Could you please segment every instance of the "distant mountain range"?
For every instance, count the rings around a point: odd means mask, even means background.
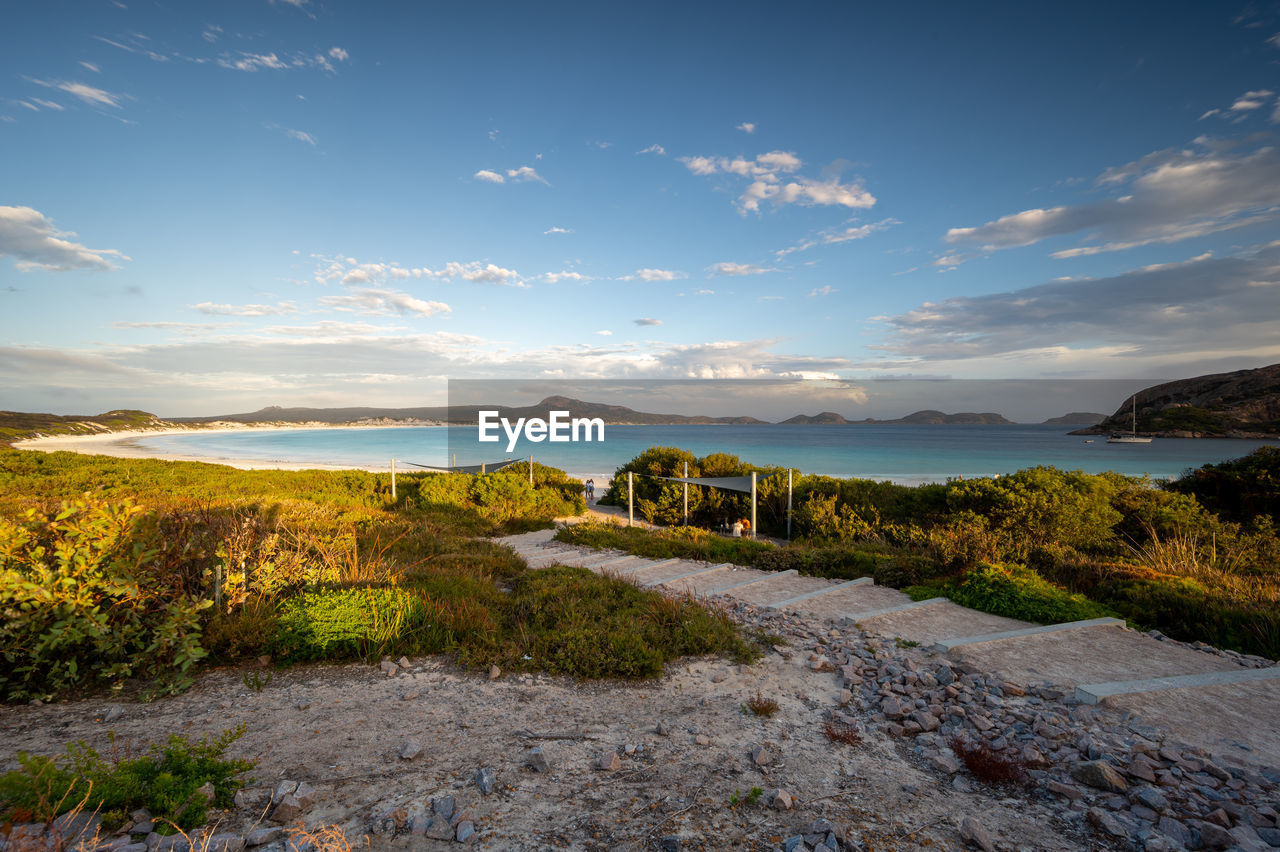
[[[1136,393],[1137,434],[1160,437],[1207,437],[1266,438],[1280,436],[1280,363],[1256,369],[1206,375],[1152,386]],[[1133,422],[1134,396],[1124,400],[1115,413],[1093,427],[1075,431],[1070,434],[1101,434],[1130,431]]]
[[[1095,425],[1107,419],[1107,415],[1101,413],[1085,412],[1072,412],[1061,416],[1048,419],[1042,422],[1047,425],[1053,424],[1060,425]]]
[[[921,410],[897,419],[880,419],[868,418],[860,420],[849,420],[836,413],[824,412],[815,416],[797,415],[782,422],[782,425],[894,425],[901,424],[950,425],[972,424],[991,425],[1015,425],[1014,422],[996,413],[979,413],[965,412],[950,414],[934,410]]]

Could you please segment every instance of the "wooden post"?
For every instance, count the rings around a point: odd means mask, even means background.
[[[221,614],[222,610],[222,589],[223,583],[222,579],[223,575],[222,564],[220,561],[215,567],[214,604],[216,612]]]
[[[532,453],[529,458],[529,484],[532,489],[534,482],[534,461]]]
[[[482,461],[481,464],[481,473],[482,475],[486,473],[486,463]]]
[[[757,521],[756,504],[757,494],[756,489],[757,475],[755,471],[752,471],[751,476],[751,537],[753,540],[756,536],[756,525]]]
[[[787,514],[787,540],[790,541],[792,532],[792,493],[793,489],[792,478],[792,471],[789,467],[788,472],[788,491]]]
[[[629,471],[627,475],[628,479],[628,527],[632,526],[634,522],[633,489],[633,474]]]
[[[684,482],[683,501],[683,508],[684,526],[688,527],[688,482]],[[688,466],[687,461],[684,464],[684,478],[688,479]]]
[[[390,462],[391,480],[391,491],[393,502],[395,502],[397,497],[396,484],[396,479],[395,460],[393,457]]]

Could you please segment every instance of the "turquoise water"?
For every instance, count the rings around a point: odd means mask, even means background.
[[[1095,473],[1111,470],[1126,474],[1168,478],[1200,465],[1242,456],[1257,447],[1277,442],[1218,439],[1158,439],[1147,445],[1108,445],[1101,436],[1086,444],[1084,437],[1067,435],[1063,426],[1028,425],[998,426],[979,425],[803,426],[607,426],[603,443],[519,443],[509,455],[505,444],[477,444],[474,427],[432,427],[333,429],[287,429],[256,432],[203,432],[140,438],[135,445],[150,452],[225,460],[248,460],[386,467],[390,460],[444,466],[453,452],[461,465],[534,455],[537,461],[580,475],[609,475],[621,465],[651,446],[678,446],[700,456],[719,451],[734,454],[751,463],[792,467],[804,472],[891,480],[906,484],[1009,473],[1038,464]]]

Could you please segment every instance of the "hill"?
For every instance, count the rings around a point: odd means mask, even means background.
[[[1087,412],[1071,412],[1060,416],[1047,419],[1043,422],[1044,426],[1053,424],[1062,425],[1084,425],[1093,426],[1107,419],[1107,415],[1101,413]]]
[[[1202,437],[1263,438],[1280,436],[1280,363],[1256,369],[1206,375],[1155,385],[1136,393],[1137,430],[1140,435],[1189,438]],[[1133,404],[1131,397],[1124,400],[1115,413],[1094,427],[1075,431],[1070,434],[1101,434],[1130,430]]]
[[[97,415],[58,415],[43,413],[0,411],[0,443],[6,443],[28,437],[65,434],[90,434],[139,429],[158,429],[173,425],[152,414],[138,410],[114,410]]]

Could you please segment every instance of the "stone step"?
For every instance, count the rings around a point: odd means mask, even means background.
[[[1119,695],[1225,685],[1280,679],[1280,665],[1261,669],[1248,669],[1240,668],[1186,675],[1089,684],[1077,686],[1074,693],[1077,700],[1087,704],[1097,704]]]
[[[882,610],[898,606],[909,601],[908,597],[896,590],[869,583],[836,589],[790,606],[787,610],[816,618],[841,619],[857,613]]]
[[[755,572],[756,576],[738,579],[716,588],[708,592],[709,596],[729,593],[759,583],[782,581],[792,576],[796,576],[798,572],[792,568],[781,572]]]
[[[948,600],[928,606],[903,609],[865,619],[854,613],[854,620],[868,632],[927,645],[951,637],[1020,629],[1036,626],[1028,622],[980,612],[960,606]]]
[[[870,577],[863,577],[855,579],[836,583],[770,603],[767,608],[777,610],[823,596],[856,586],[874,584],[874,579]]]
[[[683,580],[733,567],[733,563],[710,564],[712,565],[700,564],[694,568],[684,571],[673,576],[656,578],[641,584],[650,588],[665,585],[673,585]]]
[[[1020,638],[1048,633],[1102,626],[1125,625],[1125,621],[1115,618],[1105,617],[1100,618],[1061,623],[971,636],[938,640],[933,644],[933,649],[944,654],[959,647]]]

